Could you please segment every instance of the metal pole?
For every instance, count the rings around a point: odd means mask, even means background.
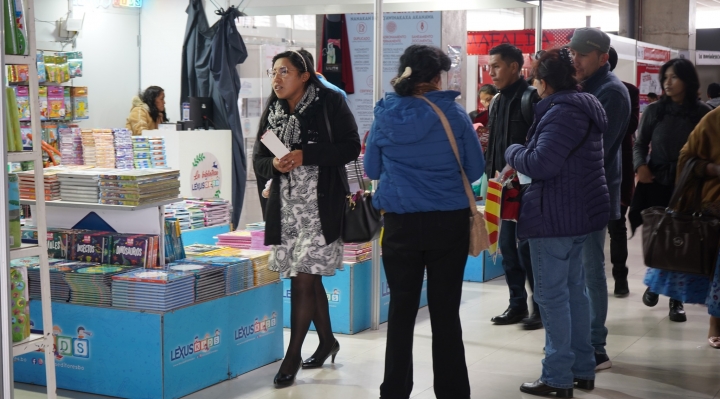
[[[543,4],[543,0],[539,0],[539,3],[536,10],[536,34],[535,33],[536,43],[535,48],[536,52],[542,50],[542,45],[543,33],[542,24]]]
[[[382,98],[383,45],[383,0],[374,0],[374,53],[373,97],[375,103]],[[378,330],[380,323],[380,304],[381,300],[380,283],[380,245],[378,239],[372,242],[372,255],[371,310],[371,326],[372,330]],[[372,188],[374,192],[379,181],[373,181]]]

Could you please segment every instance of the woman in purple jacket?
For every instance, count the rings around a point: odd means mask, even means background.
[[[519,239],[529,239],[533,269],[535,276],[535,296],[540,308],[546,331],[545,357],[541,377],[536,382],[523,384],[519,390],[534,395],[546,395],[552,393],[564,398],[572,397],[575,384],[581,389],[594,389],[595,360],[590,338],[590,312],[589,301],[585,291],[585,282],[581,253],[587,234],[603,228],[608,223],[610,202],[603,164],[603,134],[607,127],[607,119],[601,103],[593,95],[578,92],[575,71],[567,50],[548,50],[534,64],[534,85],[542,99],[536,106],[534,123],[529,132],[527,145],[511,145],[506,152],[506,160],[519,174],[522,182],[531,182],[522,199],[517,233]]]

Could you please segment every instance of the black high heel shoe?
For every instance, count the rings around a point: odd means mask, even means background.
[[[340,349],[339,343],[336,339],[330,351],[326,356],[322,357],[314,358],[316,357],[311,357],[302,362],[302,369],[310,369],[319,368],[323,366],[328,357],[331,357],[331,362],[333,363],[335,362],[335,358]]]
[[[303,363],[299,363],[296,371],[292,374],[285,374],[278,371],[274,379],[274,386],[278,389],[288,387],[294,384],[296,376],[300,369]]]

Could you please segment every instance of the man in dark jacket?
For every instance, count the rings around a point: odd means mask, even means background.
[[[621,216],[620,202],[621,170],[622,162],[620,149],[627,129],[630,116],[630,97],[627,89],[616,75],[610,71],[609,59],[610,39],[608,35],[596,28],[582,28],[575,30],[569,46],[577,72],[576,77],[582,84],[584,91],[594,95],[601,102],[608,118],[608,126],[603,136],[604,156],[604,164],[610,200],[610,221],[619,220]],[[604,247],[607,229],[603,229],[588,235],[583,248],[583,263],[585,272],[587,291],[590,301],[592,322],[591,327],[591,340],[595,350],[597,370],[607,369],[613,366],[605,350],[608,331],[605,325],[608,307],[607,282],[604,269],[605,263]]]
[[[493,82],[500,92],[491,105],[488,125],[489,133],[485,172],[488,178],[492,178],[506,166],[505,152],[511,144],[525,144],[532,121],[527,121],[523,116],[521,104],[523,96],[529,85],[520,73],[525,60],[520,49],[508,44],[501,44],[490,51],[489,69]],[[510,293],[510,305],[504,313],[491,319],[495,325],[507,325],[523,322],[525,329],[532,330],[543,327],[537,303],[533,302],[534,307],[532,316],[529,315],[527,302],[526,279],[533,287],[534,283],[530,258],[529,246],[527,240],[517,241],[515,221],[503,220],[500,229],[499,246],[503,257],[502,261],[506,279]],[[540,98],[534,93],[533,102],[537,102]]]
[[[608,230],[610,237],[610,247],[612,270],[615,283],[614,295],[621,298],[629,295],[627,258],[628,258],[626,215],[632,200],[635,184],[635,174],[633,164],[633,156],[634,136],[639,124],[640,107],[639,102],[639,91],[637,87],[629,83],[622,81],[628,90],[631,103],[631,111],[630,118],[621,147],[622,168],[621,191],[621,219],[609,221]],[[615,49],[610,47],[609,58],[610,70],[614,71],[618,62],[618,55]]]

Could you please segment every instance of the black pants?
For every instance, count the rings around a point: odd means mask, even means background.
[[[459,315],[464,271],[469,251],[469,209],[459,211],[400,214],[385,214],[385,229],[382,246],[384,266],[390,290],[390,300],[384,380],[380,388],[382,399],[409,399],[413,386],[413,364],[412,355],[414,327],[420,299],[424,275],[427,266],[427,284],[428,304],[431,318],[434,389],[437,398],[467,399],[471,396]]]
[[[510,296],[510,308],[521,311],[528,310],[527,301],[528,295],[526,289],[526,279],[529,283],[530,287],[534,287],[534,281],[530,255],[530,250],[528,240],[517,240],[516,231],[517,223],[512,221],[503,220],[501,227],[499,241],[499,245],[502,255],[502,263],[505,274],[505,278],[509,288]],[[533,299],[534,313],[539,311],[537,303]]]
[[[617,281],[627,280],[629,270],[626,264],[628,256],[628,239],[626,221],[626,215],[628,210],[628,206],[621,206],[621,219],[609,221],[608,226],[608,231],[610,238],[610,246],[611,262],[613,267],[612,271],[614,279]]]

